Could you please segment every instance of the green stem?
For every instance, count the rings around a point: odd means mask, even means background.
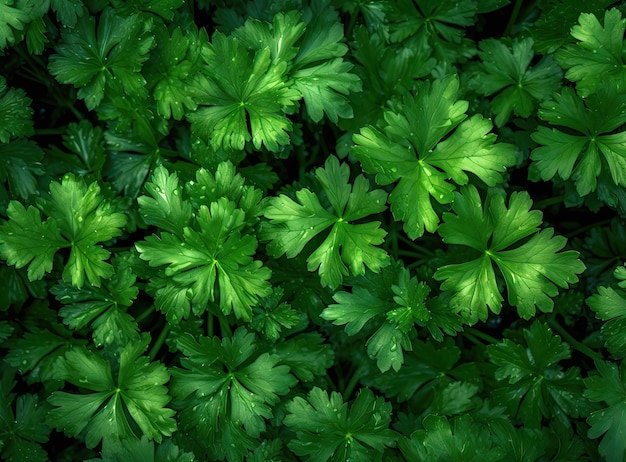
[[[151,313],[155,311],[155,307],[154,305],[150,305],[150,306],[136,317],[135,318],[135,322],[139,324],[142,321],[148,317]]]
[[[563,203],[564,197],[563,195],[558,195],[560,196],[556,196],[541,200],[537,202],[533,205],[533,209],[542,210],[552,205],[561,204]]]
[[[586,232],[590,229],[598,227],[598,228],[602,227],[611,223],[612,219],[613,218],[609,218],[599,222],[591,223],[585,226],[578,228],[574,231],[573,231],[565,236],[569,239],[570,239],[575,236],[582,234]]]
[[[214,336],[214,315],[209,311],[211,310],[207,310],[207,326],[206,330],[207,332],[207,336],[210,338]]]
[[[576,350],[590,358],[595,361],[599,361],[603,360],[602,355],[598,353],[574,338],[570,333],[566,331],[564,327],[559,324],[553,317],[549,317],[548,322],[549,326],[554,330],[569,344]]]
[[[222,338],[226,337],[231,338],[232,336],[232,330],[229,324],[226,319],[222,316],[218,316],[220,327],[221,334]]]
[[[478,338],[484,341],[489,344],[495,344],[501,342],[498,339],[475,328],[469,327],[464,327],[464,334],[469,335],[475,339]],[[472,339],[468,337],[469,341],[473,341]]]
[[[57,135],[64,134],[66,133],[67,127],[64,126],[60,128],[42,129],[36,129],[34,135],[37,136]]]
[[[350,380],[345,387],[342,394],[345,400],[349,398],[352,394],[358,383],[365,368],[365,366],[360,366],[352,373]]]
[[[516,0],[513,10],[510,16],[503,35],[505,36],[509,36],[511,34],[511,30],[515,24],[516,22],[522,6],[523,0]]]
[[[152,362],[154,360],[159,350],[160,350],[168,335],[170,330],[169,324],[165,324],[159,335],[157,339],[153,345],[149,353],[149,357]]]

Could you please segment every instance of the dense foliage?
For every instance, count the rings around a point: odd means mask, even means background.
[[[0,455],[8,461],[436,461],[625,461],[626,415],[626,4],[612,1],[506,0],[252,0],[0,0]]]

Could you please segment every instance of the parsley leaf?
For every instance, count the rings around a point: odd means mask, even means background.
[[[179,27],[175,29],[169,34],[165,27],[157,27],[155,33],[156,47],[151,51],[150,58],[144,67],[144,73],[152,89],[152,94],[157,103],[157,113],[166,118],[172,117],[180,121],[186,112],[195,110],[197,106],[194,97],[194,87],[193,70],[197,68],[200,60],[200,42],[196,34],[189,31],[184,34]]]
[[[203,47],[201,54],[206,64],[203,68],[204,72],[200,75],[197,89],[199,108],[188,116],[193,134],[210,141],[214,149],[223,148],[227,150],[243,150],[247,141],[252,141],[255,148],[259,149],[264,146],[271,151],[276,152],[290,141],[289,133],[293,125],[286,115],[300,97],[299,93],[288,87],[286,80],[287,63],[272,63],[268,47],[253,53],[247,49],[237,40],[216,31],[212,38],[212,42]]]
[[[337,123],[339,118],[353,118],[353,110],[346,96],[352,92],[361,92],[360,79],[356,75],[349,72],[352,68],[352,64],[341,58],[348,51],[348,47],[343,43],[343,28],[336,11],[324,2],[311,5],[310,9],[305,10],[304,19],[306,26],[298,52],[294,59],[290,74],[295,88],[301,93],[308,114],[314,122],[319,122],[325,113],[332,122]]]
[[[538,102],[546,100],[558,89],[561,79],[560,68],[550,56],[545,56],[531,68],[530,64],[534,57],[533,48],[533,41],[530,37],[525,39],[513,41],[511,48],[507,47],[502,41],[494,39],[483,40],[480,44],[479,56],[483,62],[479,65],[480,72],[475,78],[475,84],[479,93],[483,95],[489,95],[498,94],[490,101],[491,109],[496,115],[495,122],[498,127],[502,127],[509,119],[512,114],[522,117],[529,117],[534,111]]]
[[[619,280],[617,287],[609,287],[601,286],[597,288],[597,293],[590,296],[586,301],[587,305],[596,313],[596,317],[603,320],[601,331],[605,338],[605,344],[607,348],[616,359],[623,359],[626,355],[626,337],[624,334],[626,327],[626,295],[624,290],[626,287],[626,268],[623,266],[617,268],[614,272],[615,277]]]
[[[65,306],[59,310],[59,316],[63,318],[63,322],[73,329],[78,330],[91,323],[94,341],[97,347],[113,345],[121,348],[130,342],[139,340],[138,326],[132,317],[126,311],[138,294],[138,289],[135,285],[135,277],[128,266],[116,265],[116,272],[104,282],[103,287],[97,287],[89,286],[81,288],[76,288],[65,282],[61,282],[50,289],[52,294]]]
[[[145,435],[138,439],[126,439],[116,442],[104,446],[101,454],[102,458],[85,460],[85,462],[193,462],[196,460],[193,453],[183,451],[169,439],[155,446],[154,442],[149,440]]]
[[[109,257],[110,253],[97,243],[108,241],[122,234],[121,228],[125,225],[127,220],[125,215],[116,211],[114,205],[104,200],[99,186],[96,182],[90,183],[88,187],[82,180],[77,180],[73,174],[67,174],[63,178],[61,183],[55,182],[50,183],[50,201],[39,207],[48,212],[49,218],[42,226],[53,219],[65,242],[64,247],[71,247],[70,254],[63,271],[63,278],[79,288],[83,286],[86,278],[91,285],[99,286],[101,278],[109,278],[113,273],[113,267],[104,261]]]
[[[41,403],[36,395],[30,394],[21,394],[17,396],[10,391],[15,387],[14,370],[4,366],[0,383],[0,441],[4,442],[0,446],[0,451],[5,461],[18,460],[28,462],[43,462],[49,459],[41,444],[48,442],[51,429],[46,422],[46,416],[48,409],[45,403]]]
[[[376,397],[370,389],[362,389],[351,404],[345,403],[341,395],[335,391],[329,396],[327,392],[315,386],[309,393],[306,399],[298,396],[288,403],[284,423],[296,433],[297,438],[290,441],[287,446],[299,456],[305,456],[312,461],[343,461],[347,460],[362,461],[381,461],[384,449],[395,445],[396,436],[394,431],[388,428],[390,423],[391,405],[381,397]]]
[[[626,442],[623,437],[623,432],[626,425],[626,362],[622,361],[619,365],[613,362],[597,361],[596,365],[597,373],[591,375],[583,381],[586,387],[584,396],[592,402],[604,403],[605,407],[591,413],[587,420],[591,427],[588,432],[588,437],[594,439],[604,435],[599,444],[599,453],[608,460],[623,460],[626,448]]]
[[[74,27],[79,17],[81,17],[85,12],[84,6],[82,0],[51,0],[50,4],[51,10],[55,12],[59,22],[68,27]]]
[[[21,88],[9,88],[4,77],[0,75],[0,143],[8,143],[11,138],[16,138],[30,136],[34,132],[32,119],[33,111],[30,106],[31,100]]]
[[[336,303],[330,305],[321,313],[321,317],[338,325],[346,325],[345,330],[348,335],[354,335],[364,329],[370,336],[366,343],[368,355],[377,360],[377,365],[382,373],[392,368],[398,372],[404,361],[404,351],[411,350],[416,325],[427,327],[436,339],[443,340],[441,329],[452,335],[461,329],[459,317],[453,314],[449,315],[443,314],[434,309],[427,299],[430,289],[424,282],[418,281],[416,277],[411,277],[409,271],[398,264],[394,264],[377,274],[356,281],[351,293],[342,291],[337,292],[332,296]]]
[[[35,142],[28,140],[15,140],[5,144],[0,144],[0,179],[2,186],[6,180],[8,183],[9,190],[12,195],[27,199],[38,191],[38,177],[46,172],[41,163],[44,157],[44,152]],[[0,200],[0,208],[6,211],[7,204]],[[0,186],[0,191],[4,189]],[[0,197],[3,195],[1,191]]]
[[[265,428],[265,420],[273,416],[272,408],[279,400],[279,395],[285,395],[296,382],[286,365],[279,365],[280,357],[259,350],[255,343],[255,336],[240,326],[231,338],[203,337],[196,339],[189,334],[181,335],[176,341],[177,348],[185,355],[181,360],[182,368],[172,369],[173,381],[171,387],[172,393],[176,398],[183,431],[193,431],[197,438],[204,440],[209,446],[216,445],[226,448],[238,443],[237,436],[240,426],[245,429],[245,433],[256,438]]]
[[[614,86],[621,87],[626,83],[626,72],[624,68],[624,32],[626,28],[620,9],[614,8],[604,12],[604,25],[600,24],[596,15],[589,13],[582,13],[578,19],[579,24],[574,25],[571,29],[571,35],[579,41],[575,44],[566,45],[555,53],[555,58],[566,71],[565,77],[571,81],[576,82],[576,88],[581,97],[586,97],[595,92],[602,82],[608,82]]]
[[[348,266],[352,275],[363,275],[366,267],[376,272],[388,264],[388,256],[385,251],[374,246],[381,244],[386,233],[380,226],[380,222],[352,223],[385,209],[386,194],[381,190],[368,191],[370,182],[360,174],[351,186],[349,182],[349,165],[340,163],[336,157],[332,156],[327,159],[323,168],[318,168],[315,174],[332,208],[332,212],[323,207],[318,196],[306,188],[296,192],[297,202],[283,194],[272,199],[264,214],[270,221],[262,235],[264,240],[271,240],[267,250],[276,257],[286,254],[289,259],[301,253],[307,243],[320,233],[330,228],[330,232],[322,243],[307,259],[309,271],[319,270],[322,284],[326,286],[337,287],[348,273]]]
[[[452,290],[454,294],[450,303],[453,308],[461,312],[466,321],[471,324],[488,318],[488,308],[496,314],[500,312],[503,298],[499,291],[493,264],[499,269],[506,283],[509,304],[517,307],[518,314],[525,319],[531,319],[537,308],[547,313],[554,307],[551,298],[557,295],[559,287],[565,288],[578,281],[577,275],[586,268],[578,258],[578,252],[569,250],[560,252],[566,244],[566,238],[555,236],[552,229],[539,230],[543,213],[536,210],[531,211],[532,202],[527,192],[515,192],[511,194],[508,209],[501,194],[493,193],[488,195],[484,206],[476,188],[470,184],[457,194],[452,208],[455,213],[443,213],[444,222],[439,230],[444,242],[470,247],[479,253],[476,259],[464,263],[447,265],[438,269],[434,276],[438,280],[443,280],[442,291]]]
[[[557,174],[564,179],[573,178],[579,195],[584,196],[596,190],[598,176],[608,171],[615,185],[626,186],[626,168],[624,143],[626,139],[626,131],[615,131],[626,122],[626,94],[617,87],[607,84],[598,87],[597,92],[583,99],[575,94],[573,89],[566,87],[551,100],[541,104],[542,108],[539,112],[540,118],[559,128],[551,128],[540,125],[530,137],[540,145],[532,151],[531,158],[542,179],[547,180],[552,178]]]
[[[528,427],[540,427],[542,418],[555,418],[564,426],[571,426],[571,418],[588,415],[588,403],[583,398],[583,384],[578,368],[569,368],[564,372],[558,363],[571,357],[569,345],[561,342],[560,336],[554,335],[546,324],[536,321],[529,328],[523,330],[525,345],[518,344],[508,339],[487,347],[487,352],[491,361],[498,366],[495,372],[496,380],[509,382],[492,391],[495,404],[506,406],[511,414],[516,416]]]
[[[262,332],[265,337],[273,342],[277,341],[280,337],[283,328],[290,329],[303,321],[302,315],[296,311],[287,302],[280,302],[284,294],[284,290],[279,286],[269,295],[260,299],[258,305],[253,308],[253,317],[251,323],[251,327],[258,332]]]
[[[93,448],[102,440],[107,443],[127,438],[138,439],[143,435],[158,442],[176,430],[176,422],[173,418],[174,411],[165,407],[170,400],[165,384],[169,379],[169,374],[165,366],[158,362],[150,362],[148,358],[142,355],[147,346],[149,339],[146,335],[142,341],[129,343],[111,363],[99,353],[95,353],[83,347],[70,350],[65,355],[62,371],[63,379],[87,393],[72,393],[61,391],[54,392],[47,400],[55,407],[49,412],[49,421],[59,430],[70,436],[84,435],[87,447]]]
[[[457,460],[481,462],[486,461],[502,461],[504,455],[501,449],[494,443],[488,430],[475,422],[470,415],[463,415],[450,420],[444,416],[430,415],[423,420],[424,429],[415,431],[409,438],[404,437],[399,440],[399,446],[402,452],[408,460]]]
[[[270,270],[262,266],[261,262],[252,258],[258,244],[255,237],[241,232],[245,225],[245,213],[226,197],[222,197],[208,205],[201,204],[193,221],[185,225],[191,218],[191,206],[181,196],[177,174],[169,174],[162,166],[156,169],[153,181],[146,186],[153,197],[140,198],[140,211],[148,222],[157,224],[170,232],[161,232],[160,236],[149,236],[135,245],[142,259],[149,262],[151,267],[164,267],[162,273],[163,279],[156,282],[156,305],[167,314],[168,320],[172,323],[187,317],[192,306],[197,315],[205,311],[208,302],[216,300],[215,287],[217,282],[219,289],[219,306],[226,315],[234,310],[236,317],[251,320],[252,308],[259,298],[269,294],[271,290],[268,280],[271,274]]]
[[[318,332],[309,332],[299,334],[284,341],[274,344],[272,352],[281,358],[280,363],[287,365],[295,376],[302,381],[311,381],[317,376],[321,376],[326,375],[328,369],[333,365],[335,356],[331,345],[324,343],[324,339]]]
[[[19,41],[23,36],[21,33],[27,24],[32,20],[31,13],[35,6],[33,0],[18,0],[14,2],[13,0],[0,0],[0,50],[4,48],[8,45],[12,45]]]
[[[457,26],[468,26],[474,23],[477,10],[477,1],[468,1],[458,2],[454,0],[433,1],[429,0],[396,0],[389,12],[389,19],[393,26],[390,38],[392,42],[397,42],[409,40],[411,44],[425,39],[434,52],[435,57],[441,62],[452,63],[463,57],[467,57],[472,54],[472,44],[464,36],[464,30]]]
[[[491,187],[502,180],[501,172],[515,163],[514,147],[505,143],[494,144],[496,136],[488,133],[492,127],[491,122],[476,114],[464,122],[468,105],[467,101],[456,101],[460,81],[455,75],[432,83],[425,81],[419,82],[414,96],[406,96],[396,110],[386,111],[384,117],[386,123],[382,132],[373,127],[366,127],[353,136],[354,146],[351,152],[361,163],[365,171],[376,175],[376,182],[381,185],[387,185],[399,180],[388,199],[395,219],[404,221],[404,231],[413,239],[423,235],[425,229],[429,232],[435,232],[440,222],[431,202],[431,197],[441,204],[447,204],[453,201],[455,186],[446,180],[450,179],[461,186],[470,181],[466,172],[473,173]]]
[[[148,54],[153,42],[153,37],[150,33],[152,22],[135,14],[124,18],[117,16],[114,9],[106,8],[101,15],[96,29],[95,17],[87,15],[81,16],[75,28],[62,32],[63,41],[56,47],[57,53],[49,57],[49,70],[61,83],[72,84],[79,89],[77,96],[85,100],[88,109],[93,109],[100,105],[105,95],[111,93],[120,93],[143,98],[147,97],[146,81],[139,72],[143,63],[148,58]]]
[[[10,265],[20,268],[28,266],[28,278],[32,281],[41,279],[44,274],[52,270],[54,254],[66,244],[62,237],[56,221],[50,218],[42,222],[40,213],[37,208],[30,206],[26,209],[20,202],[10,201],[7,211],[9,221],[0,224],[0,255]]]

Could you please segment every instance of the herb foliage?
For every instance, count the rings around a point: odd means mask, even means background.
[[[8,461],[390,461],[415,460],[624,461],[626,413],[626,142],[625,3],[611,1],[503,0],[243,1],[195,0],[0,0],[0,357],[0,455]]]

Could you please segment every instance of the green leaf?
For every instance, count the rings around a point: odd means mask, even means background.
[[[193,462],[197,460],[192,452],[184,452],[175,444],[169,439],[155,446],[154,442],[149,440],[145,435],[138,439],[126,439],[105,445],[101,453],[102,458],[85,460],[85,462]]]
[[[413,2],[408,0],[396,1],[393,9],[388,14],[392,27],[390,35],[391,42],[401,42],[406,41],[413,43],[426,39],[437,59],[447,64],[452,63],[471,54],[471,45],[463,38],[466,32],[460,27],[467,27],[474,23],[477,10],[477,3],[473,1],[458,2],[454,0],[445,0],[437,2],[429,0],[418,0]]]
[[[186,183],[185,189],[195,209],[199,208],[203,204],[207,206],[223,197],[227,198],[236,204],[238,208],[244,211],[246,217],[245,222],[248,227],[256,224],[262,214],[265,204],[262,191],[246,183],[246,181],[230,161],[219,162],[213,172],[203,168],[197,170],[195,179]]]
[[[397,372],[404,362],[404,350],[411,350],[416,327],[426,327],[437,341],[443,340],[443,332],[449,335],[455,335],[461,328],[461,318],[435,299],[427,299],[430,290],[426,284],[411,276],[408,270],[397,263],[386,268],[379,274],[369,274],[364,278],[357,279],[351,292],[338,291],[332,297],[336,301],[323,310],[320,316],[336,325],[345,325],[345,332],[351,336],[363,331],[370,336],[366,343],[368,353],[372,358],[376,358],[379,369],[384,372],[392,368]]]
[[[99,179],[106,159],[103,131],[101,127],[94,126],[86,120],[82,120],[78,123],[70,123],[67,130],[67,134],[64,137],[64,145],[79,157],[84,168],[95,173]]]
[[[70,84],[79,89],[77,96],[84,100],[88,108],[93,109],[99,106],[105,95],[120,93],[132,96],[147,97],[146,80],[139,72],[143,63],[148,59],[148,54],[153,42],[153,37],[150,33],[152,26],[151,20],[135,15],[124,18],[117,16],[112,8],[106,8],[101,15],[96,29],[95,16],[84,15],[79,18],[76,27],[62,32],[62,41],[56,48],[57,53],[49,57],[49,70],[61,83]]]
[[[170,174],[165,167],[159,166],[154,171],[150,181],[145,184],[145,189],[151,196],[141,196],[137,199],[143,219],[148,224],[156,226],[161,229],[169,232],[182,237],[183,230],[190,222],[192,213],[192,209],[189,203],[182,198],[182,188],[179,184],[178,174],[174,173]]]
[[[170,21],[174,20],[175,12],[184,2],[184,0],[112,0],[111,2],[114,7],[124,16],[142,12],[159,15],[164,19]]]
[[[537,103],[546,100],[558,89],[561,79],[560,68],[551,57],[545,56],[531,68],[530,64],[534,57],[533,48],[533,40],[529,38],[513,41],[511,48],[507,47],[501,40],[487,39],[480,42],[480,50],[478,54],[482,61],[479,74],[475,77],[477,90],[480,94],[489,96],[498,93],[490,102],[492,110],[496,115],[495,122],[498,127],[502,127],[509,119],[512,114],[526,118],[530,116],[536,109]]]
[[[470,415],[463,415],[450,420],[443,416],[430,415],[423,421],[424,429],[416,431],[408,438],[404,437],[399,440],[399,447],[407,460],[460,460],[469,462],[496,461],[503,460],[504,453],[501,448],[495,445],[488,430],[474,421]]]
[[[543,418],[557,419],[564,427],[570,426],[572,418],[587,415],[590,409],[583,397],[583,385],[578,368],[570,368],[564,372],[559,362],[571,358],[569,345],[562,343],[560,337],[553,334],[551,328],[536,320],[529,328],[523,330],[525,345],[518,344],[508,339],[487,347],[489,359],[498,366],[495,372],[495,377],[498,381],[507,382],[494,390],[492,393],[495,404],[506,406],[511,414],[520,419],[526,427],[539,428]]]
[[[18,196],[24,200],[37,193],[39,186],[37,177],[44,174],[44,169],[41,162],[44,156],[44,152],[35,142],[27,140],[15,140],[5,144],[0,144],[0,178],[3,184],[7,180],[10,193],[14,196]]]
[[[281,301],[285,291],[279,286],[269,295],[260,299],[258,305],[253,308],[253,315],[251,323],[251,327],[258,332],[262,332],[265,337],[274,343],[280,338],[282,329],[290,329],[303,321],[303,317],[287,303]]]
[[[289,259],[299,254],[307,243],[320,233],[330,228],[330,232],[322,243],[307,259],[309,271],[319,270],[322,284],[326,286],[337,287],[348,273],[348,266],[352,275],[363,275],[366,267],[377,273],[388,264],[388,256],[385,251],[374,246],[382,243],[386,232],[380,228],[380,222],[352,223],[385,209],[386,194],[381,190],[369,191],[369,181],[359,174],[352,185],[348,184],[350,172],[347,164],[340,164],[336,157],[332,156],[327,159],[323,168],[318,168],[315,174],[334,212],[327,211],[321,204],[317,195],[307,189],[299,190],[296,194],[297,202],[285,195],[272,198],[269,206],[265,211],[265,217],[271,220],[262,235],[263,240],[271,240],[268,250],[276,257],[286,254]]]
[[[105,261],[111,253],[97,243],[108,241],[122,234],[121,228],[125,225],[127,220],[125,215],[116,211],[112,204],[104,200],[99,185],[95,182],[91,183],[87,187],[82,180],[77,180],[73,174],[66,174],[61,183],[55,182],[50,183],[50,192],[51,200],[45,207],[49,216],[56,221],[59,230],[71,248],[70,254],[63,271],[63,278],[79,288],[83,286],[86,278],[91,285],[99,287],[102,278],[109,278],[113,273],[113,267]]]
[[[491,123],[478,114],[465,121],[468,102],[456,100],[460,82],[455,75],[433,82],[423,81],[418,83],[415,96],[406,96],[397,110],[385,112],[384,118],[386,123],[382,132],[373,127],[366,127],[353,136],[354,146],[351,152],[361,163],[365,171],[376,175],[376,182],[382,186],[398,181],[388,199],[395,218],[404,222],[404,230],[412,240],[422,235],[424,231],[435,232],[439,223],[439,217],[432,205],[431,198],[441,204],[447,204],[453,201],[455,186],[447,181],[450,177],[456,184],[465,185],[469,180],[466,172],[473,173],[490,186],[502,181],[502,171],[515,163],[514,147],[505,143],[494,144],[496,136],[488,133],[492,127]]]
[[[311,381],[317,376],[323,376],[327,374],[327,369],[333,365],[335,356],[331,345],[324,343],[324,338],[317,332],[302,333],[275,344],[272,351],[281,358],[280,363],[288,366],[293,374],[299,379],[306,382]]]
[[[354,65],[340,58],[349,50],[343,42],[344,38],[343,27],[336,13],[330,5],[320,2],[311,7],[312,9],[305,12],[306,27],[300,43],[300,48],[294,60],[290,75],[295,88],[301,93],[308,115],[313,121],[319,122],[325,113],[332,122],[337,123],[339,118],[353,118],[353,110],[347,97],[350,92],[360,92],[362,88],[360,80],[358,76],[350,72]]]
[[[142,341],[128,344],[121,352],[113,364],[105,359],[101,354],[92,352],[84,348],[75,348],[67,352],[63,364],[63,379],[87,393],[72,393],[61,391],[54,392],[47,400],[55,407],[49,412],[49,420],[57,429],[72,437],[84,434],[86,447],[93,448],[102,440],[105,444],[126,438],[138,439],[143,435],[160,443],[164,436],[170,436],[176,429],[176,422],[173,418],[174,411],[165,407],[170,400],[165,384],[170,378],[165,366],[158,362],[152,362],[142,354],[147,346],[148,337]],[[117,371],[114,377],[113,370]]]
[[[626,275],[622,266],[617,268],[614,273],[616,278],[620,281],[620,285],[616,287],[609,287],[601,286],[597,288],[597,293],[592,295],[586,300],[587,304],[596,314],[596,318],[603,320],[601,331],[605,339],[605,344],[607,348],[616,359],[623,359],[626,355],[626,337],[624,334],[626,327],[626,300],[624,291],[622,287]]]
[[[460,348],[454,346],[448,337],[442,344],[428,340],[424,342],[417,339],[412,342],[413,350],[406,353],[405,362],[398,371],[390,370],[383,374],[373,373],[365,382],[368,386],[372,386],[380,390],[389,398],[395,398],[400,402],[410,401],[417,403],[422,402],[422,409],[426,409],[434,400],[434,396],[444,390],[451,384],[461,380],[466,380],[478,373],[471,363],[458,364],[461,354]],[[430,410],[437,413],[443,409]]]
[[[34,133],[32,115],[33,117],[33,111],[30,105],[32,101],[21,88],[11,88],[7,86],[5,77],[0,76],[0,143],[8,143],[11,138],[27,137]],[[0,16],[1,18],[3,5],[0,2]],[[1,47],[1,34],[0,36],[0,49]],[[2,20],[0,18],[0,25]]]
[[[58,311],[64,323],[74,330],[78,330],[89,324],[93,330],[93,338],[97,347],[113,345],[117,347],[124,347],[127,343],[138,341],[140,337],[137,325],[131,315],[126,312],[127,308],[131,306],[138,293],[138,288],[134,285],[136,278],[128,266],[117,266],[114,274],[104,282],[103,287],[97,287],[89,286],[81,288],[76,288],[65,282],[61,282],[49,289],[64,306]]]
[[[189,334],[179,337],[175,343],[184,356],[181,360],[182,368],[176,368],[172,371],[173,379],[171,389],[180,407],[180,418],[183,431],[192,431],[206,445],[219,444],[225,448],[238,441],[229,432],[223,431],[226,426],[243,427],[248,435],[256,439],[266,427],[265,421],[273,416],[272,408],[279,400],[279,396],[287,394],[296,382],[286,365],[279,365],[280,357],[266,352],[259,351],[255,343],[255,336],[240,326],[230,338],[202,337],[197,340]]]
[[[551,179],[556,175],[564,179],[573,178],[578,194],[584,196],[596,190],[598,177],[603,173],[608,172],[614,184],[620,186],[626,185],[626,168],[624,144],[626,137],[626,131],[615,131],[626,122],[626,95],[615,86],[601,85],[595,93],[584,99],[577,96],[571,88],[565,88],[551,100],[542,103],[539,117],[560,128],[541,126],[530,137],[540,145],[532,151],[531,157],[543,180]]]
[[[194,96],[194,70],[199,67],[200,57],[200,44],[197,34],[187,31],[184,36],[180,28],[174,29],[170,35],[165,27],[157,27],[156,32],[156,47],[151,52],[150,59],[144,67],[144,73],[151,87],[153,87],[152,94],[157,103],[157,113],[166,118],[173,118],[180,121],[187,112],[195,110],[197,106]]]
[[[390,423],[391,405],[381,397],[377,397],[368,389],[362,389],[351,404],[345,403],[341,395],[335,391],[329,396],[327,392],[315,386],[309,393],[306,399],[297,396],[287,404],[287,414],[283,422],[295,432],[297,438],[290,441],[287,446],[297,455],[304,457],[311,461],[344,461],[349,459],[356,461],[381,461],[385,447],[394,446],[396,438],[395,432],[388,428]]]
[[[626,420],[626,382],[625,361],[618,364],[612,362],[596,361],[597,373],[591,375],[583,381],[586,387],[584,396],[592,402],[603,403],[604,407],[591,413],[587,420],[590,426],[587,436],[593,440],[602,436],[599,446],[599,452],[607,460],[622,460],[625,454],[626,442],[623,437]]]
[[[273,63],[270,56],[270,50],[265,48],[253,53],[247,50],[236,40],[218,32],[213,35],[212,42],[203,48],[202,56],[206,64],[198,86],[200,108],[187,116],[192,124],[192,133],[211,142],[214,149],[223,148],[227,150],[243,150],[246,142],[251,141],[257,150],[264,146],[271,151],[276,152],[290,141],[289,133],[292,129],[292,122],[285,116],[301,95],[287,86],[286,77],[287,66],[285,62]]]
[[[484,206],[476,188],[470,185],[462,189],[461,194],[457,193],[453,206],[454,213],[443,213],[444,222],[439,230],[444,242],[471,247],[479,254],[474,260],[463,263],[447,265],[438,269],[433,277],[438,280],[443,280],[442,290],[453,292],[451,307],[462,313],[466,322],[472,324],[479,320],[486,321],[489,309],[496,314],[500,312],[503,298],[498,289],[494,263],[503,277],[506,284],[509,304],[517,307],[518,314],[526,320],[534,316],[537,308],[544,312],[550,312],[554,306],[551,297],[558,295],[558,287],[565,288],[578,281],[577,274],[582,273],[585,268],[576,251],[561,251],[566,244],[566,238],[555,236],[552,228],[539,230],[542,214],[538,211],[530,211],[532,202],[527,192],[515,192],[511,194],[508,208],[504,205],[504,198],[497,193],[489,194]]]
[[[537,51],[545,54],[553,52],[572,40],[571,32],[571,28],[575,26],[583,9],[580,4],[570,2],[566,0],[558,0],[558,1],[547,3],[545,8],[529,32],[531,33],[536,44]],[[601,14],[614,3],[612,0],[586,0],[584,7],[584,13],[593,13],[597,15]]]
[[[272,289],[267,281],[271,275],[270,270],[262,266],[261,261],[252,259],[258,244],[254,236],[240,233],[244,223],[244,212],[236,207],[234,202],[223,197],[209,206],[201,205],[197,213],[194,228],[185,226],[178,235],[162,232],[160,237],[150,236],[135,244],[141,258],[149,262],[151,267],[164,267],[163,275],[168,279],[158,284],[156,303],[159,308],[167,313],[168,320],[173,323],[188,317],[191,304],[195,314],[201,314],[206,308],[209,301],[219,300],[219,306],[225,315],[233,311],[237,318],[251,320],[252,306],[262,297],[268,295]],[[181,210],[184,204],[177,198],[177,176],[171,175],[166,179],[169,189],[154,186],[155,197],[161,195],[160,201],[174,202],[176,210]],[[150,204],[150,212],[158,213],[154,201],[145,200],[142,204]],[[162,169],[155,174],[165,180],[166,171]],[[219,288],[219,295],[215,293],[216,281]],[[140,211],[145,215],[147,210],[141,206]]]
[[[49,214],[49,218],[42,221],[38,210],[31,206],[27,209],[20,203],[12,200],[7,211],[10,219],[0,227],[0,254],[10,264],[20,268],[29,264],[29,280],[42,279],[44,272],[51,272],[54,254],[62,247],[71,247],[70,255],[63,272],[63,277],[77,287],[82,287],[86,277],[92,285],[99,286],[101,278],[110,276],[113,268],[105,261],[110,254],[96,243],[103,241],[107,241],[121,234],[120,228],[126,224],[126,215],[113,211],[113,207],[100,196],[100,189],[97,183],[91,183],[88,188],[82,181],[76,180],[72,174],[68,174],[63,179],[62,183],[52,182],[50,186],[51,201],[42,203],[41,207]]]
[[[0,446],[0,452],[5,460],[17,460],[27,462],[44,462],[48,460],[47,454],[40,444],[48,442],[51,429],[46,422],[47,407],[45,403],[41,403],[36,395],[27,394],[16,395],[10,391],[15,387],[14,372],[11,368],[4,367],[0,383],[0,439],[4,444]]]
[[[0,50],[4,48],[8,45],[15,45],[23,36],[21,33],[26,25],[32,20],[31,13],[35,6],[34,0],[0,0]]]
[[[578,19],[579,24],[574,25],[571,29],[571,35],[577,40],[576,44],[566,45],[555,53],[555,58],[566,71],[565,77],[571,81],[576,82],[577,90],[581,97],[586,97],[595,92],[601,82],[607,82],[621,89],[626,82],[626,72],[624,68],[624,32],[626,28],[626,20],[622,19],[621,11],[616,8],[604,11],[603,26],[593,13],[581,13]]]
[[[74,27],[79,19],[85,12],[82,0],[51,0],[50,4],[51,10],[55,12],[58,20],[62,24],[69,27]]]
[[[16,368],[22,374],[32,371],[34,376],[42,380],[48,380],[56,378],[54,368],[58,358],[62,356],[70,346],[67,339],[47,329],[36,329],[31,332],[27,332],[13,342],[10,350],[4,359],[7,363]]]
[[[67,245],[58,227],[56,220],[49,218],[42,222],[39,210],[31,206],[26,209],[20,202],[11,201],[7,210],[9,220],[0,225],[0,256],[10,265],[20,268],[28,266],[28,278],[32,281],[42,279],[45,273],[51,272],[53,265],[53,258],[57,251]]]

